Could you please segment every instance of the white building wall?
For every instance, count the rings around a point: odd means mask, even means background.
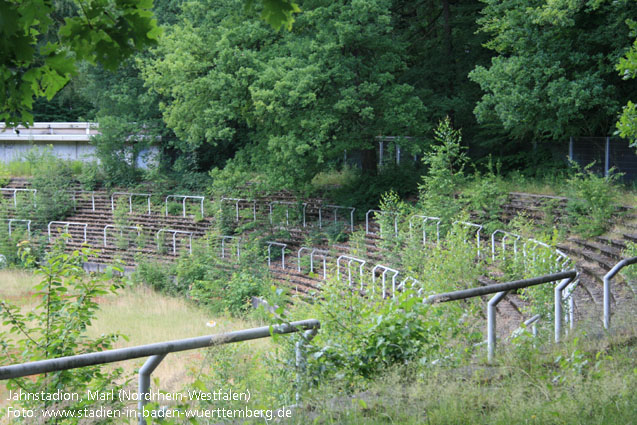
[[[92,137],[99,134],[97,123],[35,123],[28,128],[21,126],[14,128],[6,128],[4,123],[0,123],[0,161],[6,163],[20,159],[27,152],[35,147],[44,149],[52,145],[52,153],[57,157],[68,160],[77,160],[86,162],[97,161],[95,154],[97,148],[89,143]],[[152,147],[143,151],[137,161],[137,166],[141,168],[148,168],[154,165],[159,151],[157,147]]]

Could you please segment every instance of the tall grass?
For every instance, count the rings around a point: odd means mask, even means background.
[[[103,334],[118,332],[126,336],[114,346],[118,348],[233,331],[263,325],[257,322],[233,318],[229,315],[213,315],[184,299],[164,295],[144,286],[128,287],[114,295],[110,295],[99,299],[100,309],[96,319],[88,329],[88,336],[93,338]],[[162,390],[179,390],[192,381],[191,371],[200,368],[206,354],[205,350],[194,350],[181,353],[170,354],[152,375],[158,379]],[[0,298],[22,306],[24,312],[36,304],[31,293],[38,278],[28,271],[18,270],[0,270]],[[117,363],[130,375],[142,365],[145,359]],[[271,348],[271,342],[267,340],[250,341],[250,349],[259,352]],[[0,407],[6,400],[5,385],[0,385]]]
[[[470,424],[634,424],[637,420],[637,370],[634,365],[637,354],[637,328],[633,328],[609,339],[585,340],[575,337],[560,346],[534,348],[528,344],[509,349],[495,365],[487,365],[478,361],[458,367],[402,366],[373,381],[353,395],[339,395],[338,388],[323,388],[308,401],[309,409],[296,412],[294,423],[358,425],[363,424],[455,424],[459,425]]]

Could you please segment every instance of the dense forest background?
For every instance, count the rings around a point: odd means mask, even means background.
[[[399,136],[404,158],[426,153],[438,122],[448,115],[454,127],[462,130],[463,142],[476,165],[497,161],[504,172],[515,169],[537,174],[564,160],[569,136],[613,136],[622,108],[636,98],[637,82],[626,67],[621,75],[618,65],[629,52],[636,35],[630,32],[637,13],[635,0],[462,0],[423,0],[419,1],[357,0],[352,1],[302,0],[292,28],[276,30],[248,10],[241,0],[154,0],[154,14],[163,31],[156,45],[125,59],[114,74],[100,65],[80,64],[79,72],[52,100],[38,99],[34,106],[34,121],[98,121],[103,135],[95,141],[101,161],[110,178],[122,183],[134,182],[141,172],[122,159],[138,155],[152,144],[161,150],[159,172],[188,181],[254,170],[264,173],[269,182],[280,187],[303,186],[321,171],[342,165],[344,153],[357,152],[364,174],[377,174],[379,136]],[[66,0],[55,3],[60,15],[73,15],[76,2]]]

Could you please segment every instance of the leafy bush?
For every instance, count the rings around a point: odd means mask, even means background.
[[[137,266],[131,277],[132,281],[137,284],[145,284],[159,291],[161,291],[174,294],[176,292],[173,277],[174,274],[172,266],[162,262],[140,259],[137,262]]]
[[[314,340],[308,364],[309,374],[317,381],[325,378],[342,380],[344,385],[351,385],[363,378],[368,379],[378,375],[381,371],[393,364],[401,364],[418,359],[423,356],[428,346],[433,345],[441,333],[440,324],[436,321],[430,321],[425,315],[426,308],[414,297],[409,297],[407,293],[403,294],[396,303],[376,297],[363,298],[356,292],[338,282],[330,281],[323,286],[322,294],[324,301],[314,305],[311,315],[321,321],[321,331]]]
[[[8,330],[0,332],[0,343],[4,354],[0,362],[5,365],[67,356],[88,352],[95,352],[109,349],[118,338],[119,334],[104,334],[94,340],[86,337],[86,331],[98,310],[97,298],[111,292],[115,293],[119,285],[108,280],[113,276],[91,277],[84,275],[81,265],[93,253],[89,250],[75,251],[69,254],[54,250],[46,261],[38,265],[37,272],[43,279],[35,288],[38,305],[24,314],[18,306],[11,305],[5,301],[0,301],[0,315]],[[12,391],[20,390],[35,394],[42,392],[53,394],[57,392],[85,394],[87,388],[104,393],[113,389],[117,391],[121,386],[122,369],[95,366],[42,374],[33,377],[10,380],[7,386]],[[86,408],[93,409],[104,407],[82,397],[79,401],[57,401],[33,399],[19,400],[20,407],[28,409],[52,408],[76,411]],[[76,424],[80,421],[67,419],[64,424]],[[123,407],[117,400],[112,402],[114,407]],[[23,256],[28,257],[28,251],[22,251]],[[33,257],[24,260],[34,262]]]
[[[81,171],[77,177],[83,189],[88,191],[92,191],[98,188],[100,184],[104,179],[101,169],[98,163],[94,162],[90,162],[82,164]]]
[[[28,163],[33,173],[31,182],[33,188],[37,190],[36,205],[33,215],[39,225],[43,226],[54,220],[62,220],[72,212],[74,207],[69,191],[73,177],[73,173],[68,162],[55,157],[50,148],[44,150],[32,149],[24,155],[24,161]],[[29,214],[33,207],[31,205],[32,199],[24,200],[22,208],[24,213]]]
[[[11,174],[9,170],[5,164],[4,163],[0,163],[0,187],[6,187],[9,182],[10,182],[11,178]]]
[[[632,265],[624,268],[621,273],[628,280],[633,282],[637,282],[637,265]],[[627,242],[626,247],[621,254],[628,258],[637,256],[637,244],[632,242]]]
[[[483,175],[478,173],[475,174],[472,181],[467,188],[463,191],[464,199],[467,208],[478,216],[477,222],[485,226],[486,232],[491,232],[498,228],[502,228],[501,216],[503,204],[506,202],[508,195],[503,179],[495,169],[490,161],[487,173]]]
[[[567,211],[572,222],[575,226],[575,231],[586,237],[598,236],[608,229],[612,217],[616,210],[617,189],[615,183],[621,175],[613,169],[609,171],[608,176],[599,176],[592,171],[593,163],[589,164],[582,169],[576,163],[572,163],[575,173],[568,181],[571,194],[567,207]]]

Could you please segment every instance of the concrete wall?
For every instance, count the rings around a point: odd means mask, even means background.
[[[70,160],[91,161],[95,161],[95,147],[86,142],[51,142],[7,141],[0,141],[0,161],[7,163],[14,160],[19,160],[23,154],[34,148],[39,148],[44,149],[51,145],[53,146],[53,152],[57,157]]]
[[[5,128],[4,123],[0,123],[0,161],[7,163],[21,158],[23,154],[35,147],[44,149],[51,145],[53,154],[60,158],[68,160],[76,160],[88,162],[97,160],[95,153],[97,148],[89,143],[92,137],[99,134],[98,124],[86,122],[52,123],[43,122],[34,124],[28,128],[22,126]],[[159,151],[155,146],[143,151],[137,159],[137,166],[141,168],[147,168],[156,164],[156,158]]]

